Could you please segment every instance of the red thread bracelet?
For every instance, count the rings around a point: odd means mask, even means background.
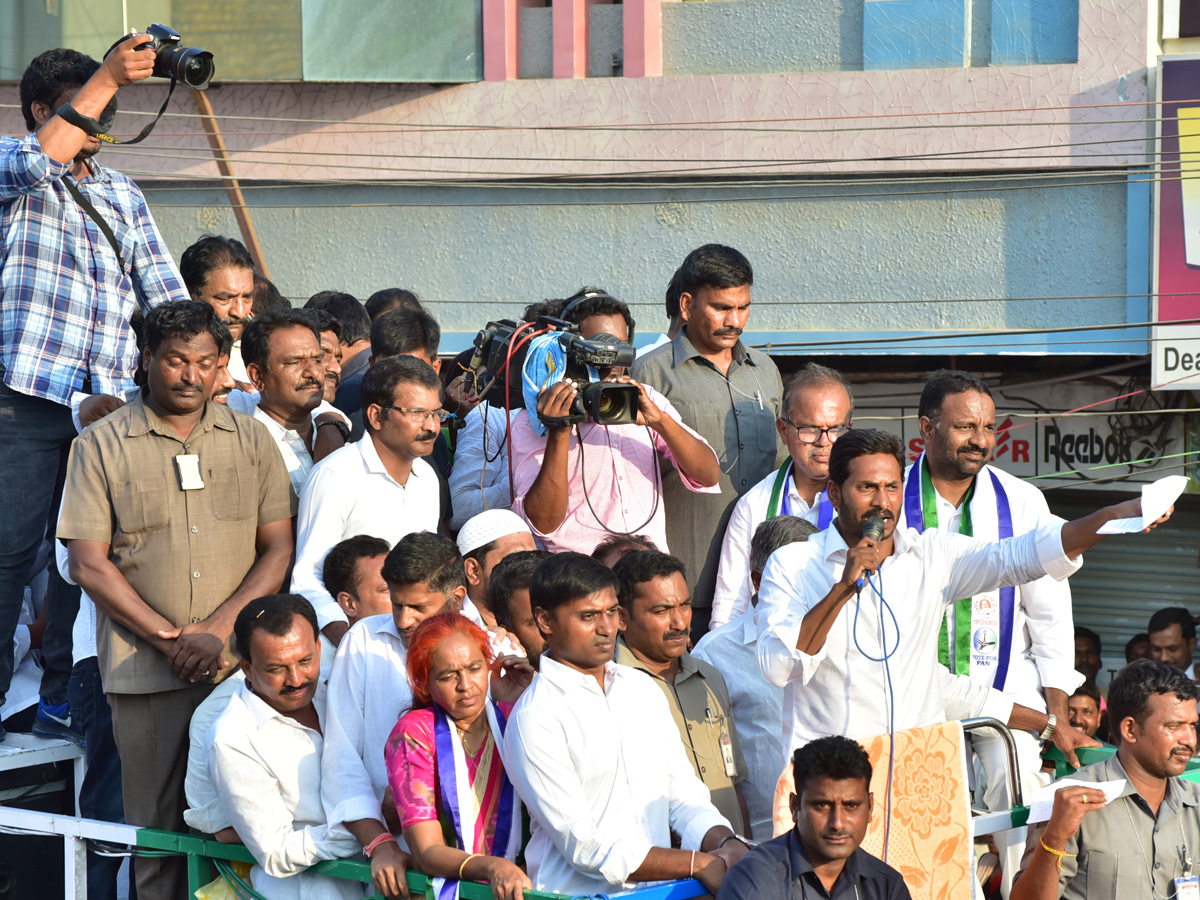
[[[364,857],[370,859],[373,852],[382,844],[390,842],[396,844],[397,842],[395,836],[387,832],[384,832],[376,837],[363,848]]]

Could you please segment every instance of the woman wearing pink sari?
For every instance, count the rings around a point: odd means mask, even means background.
[[[523,658],[494,659],[486,632],[457,612],[429,618],[416,629],[409,644],[407,664],[416,706],[400,718],[384,748],[388,776],[403,832],[417,868],[433,879],[438,900],[454,900],[459,880],[487,882],[498,900],[518,900],[532,883],[515,861],[522,839],[520,803],[505,773],[496,744],[513,704],[533,677],[533,670]]]

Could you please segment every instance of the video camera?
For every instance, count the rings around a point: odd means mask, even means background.
[[[565,355],[566,363],[563,379],[575,382],[580,387],[570,415],[563,420],[539,417],[548,424],[561,425],[588,421],[602,425],[632,424],[636,422],[640,392],[636,385],[606,382],[593,375],[590,369],[631,366],[636,354],[632,345],[609,334],[600,334],[588,339],[581,336],[577,325],[560,318],[541,316],[532,324],[510,319],[489,322],[475,337],[473,354],[469,367],[474,377],[473,393],[497,407],[521,408],[525,403],[522,385],[522,376],[531,336],[546,331],[559,332],[558,342]],[[486,367],[488,382],[480,384],[479,370]]]

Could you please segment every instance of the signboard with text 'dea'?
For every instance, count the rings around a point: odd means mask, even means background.
[[[1156,185],[1154,296],[1152,300],[1152,383],[1155,388],[1169,390],[1200,386],[1200,98],[1200,57],[1163,57],[1158,82],[1162,105],[1160,126],[1161,176]]]

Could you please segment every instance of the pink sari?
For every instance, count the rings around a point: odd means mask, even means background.
[[[456,847],[457,839],[448,814],[442,803],[442,787],[438,770],[433,709],[425,708],[410,711],[400,718],[388,739],[384,752],[389,783],[402,827],[407,828],[420,822],[439,821],[447,847]],[[499,809],[503,768],[494,737],[489,729],[488,736],[474,755],[464,753],[473,802],[472,809],[462,811],[474,819],[474,846],[467,851],[491,856]],[[505,716],[511,711],[511,704],[498,704]]]

